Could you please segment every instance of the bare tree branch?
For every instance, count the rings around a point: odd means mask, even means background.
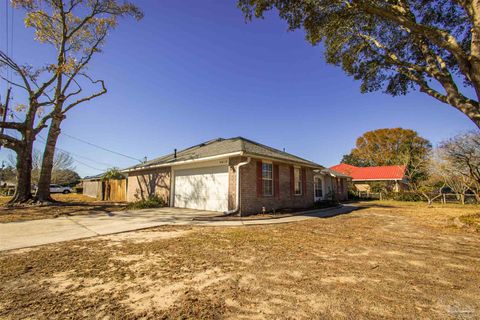
[[[6,122],[0,121],[0,128],[11,129],[13,129],[19,131],[23,130],[25,128],[25,124],[24,123],[16,122]]]
[[[89,101],[106,93],[107,93],[107,88],[106,90],[105,84],[103,80],[95,80],[97,81],[92,81],[93,84],[100,83],[102,87],[101,91],[98,92],[87,97],[80,99],[75,102],[68,105],[62,112],[62,114],[64,114],[77,105],[84,102]]]

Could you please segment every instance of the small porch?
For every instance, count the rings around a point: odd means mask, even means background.
[[[348,184],[351,179],[351,177],[334,171],[330,169],[324,169],[320,170],[314,170],[314,202],[323,201],[344,201],[348,200]]]

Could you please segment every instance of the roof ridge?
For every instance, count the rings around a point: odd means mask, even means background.
[[[406,165],[392,165],[374,166],[356,166],[344,163],[340,163],[338,164],[333,166],[330,168],[341,166],[348,166],[350,167],[363,169],[366,168],[377,168],[394,167],[406,167]]]
[[[218,138],[211,139],[206,141],[192,146],[181,150],[177,152],[183,152],[193,148],[205,146],[212,143],[219,141],[222,141],[226,139],[220,137]]]
[[[221,141],[226,139],[220,137],[218,138],[211,139],[206,141],[189,147],[179,150],[177,150],[177,154],[183,153],[189,150],[207,145],[217,141]],[[171,156],[175,154],[173,152],[162,156],[157,157],[146,162],[139,165],[143,165],[158,161],[164,159],[166,159]],[[136,165],[132,167],[135,167],[140,166]]]
[[[406,165],[385,165],[383,166],[373,166],[359,167],[356,168],[381,168],[396,167],[406,167]]]
[[[242,143],[243,143],[242,150],[246,149],[244,147],[245,140],[247,142],[248,142],[252,143],[256,145],[279,153],[297,158],[297,159],[305,161],[314,163],[313,161],[303,158],[279,149],[272,147],[266,145],[247,138],[240,136],[236,137],[231,139],[233,139],[237,138],[243,140]]]

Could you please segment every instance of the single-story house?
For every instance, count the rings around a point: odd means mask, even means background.
[[[390,191],[397,192],[408,189],[408,180],[406,176],[406,166],[402,165],[366,167],[361,167],[345,164],[340,164],[329,168],[335,171],[351,176],[353,184],[357,191],[362,192],[370,192],[370,187],[371,183],[380,182],[385,184]]]
[[[163,198],[169,206],[205,210],[218,211],[229,213],[250,214],[287,208],[291,209],[312,207],[316,201],[332,199],[347,200],[347,176],[324,167],[316,163],[242,137],[227,139],[219,138],[202,143],[180,151],[176,150],[171,154],[121,170],[128,176],[127,189],[127,201],[135,201],[155,195]]]

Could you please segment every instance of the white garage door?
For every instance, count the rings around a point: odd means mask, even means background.
[[[189,208],[202,210],[221,211],[228,211],[228,166],[216,166],[214,167],[188,169],[175,171],[174,202],[174,207]]]

